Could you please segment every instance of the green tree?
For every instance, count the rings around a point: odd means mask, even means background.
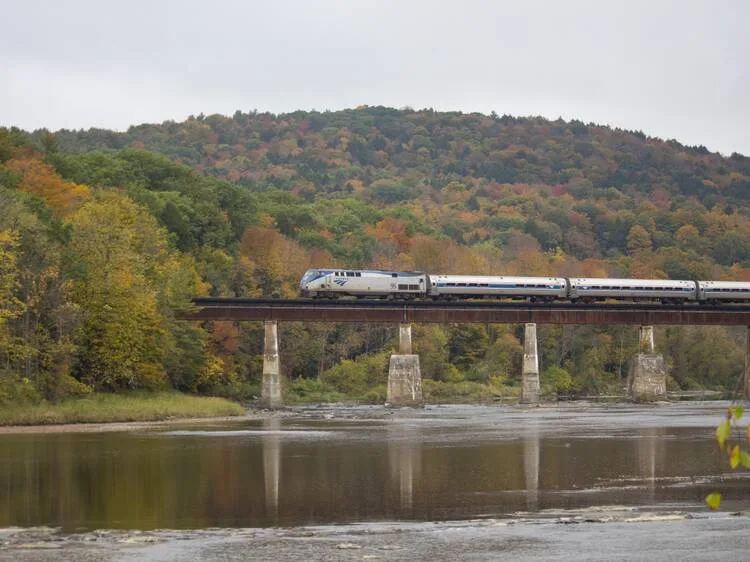
[[[453,324],[449,329],[448,343],[449,361],[461,369],[466,369],[484,357],[488,346],[488,338],[486,330],[484,326],[477,324]]]

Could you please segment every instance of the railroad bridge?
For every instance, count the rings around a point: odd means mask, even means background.
[[[195,309],[182,317],[189,320],[263,321],[265,327],[264,362],[261,401],[266,407],[274,408],[282,405],[278,348],[278,322],[290,321],[315,322],[371,322],[399,324],[399,353],[391,357],[388,384],[388,404],[422,404],[419,358],[411,351],[411,323],[504,323],[525,324],[524,351],[521,402],[534,404],[539,400],[539,372],[536,331],[536,324],[627,324],[640,326],[641,352],[633,360],[628,378],[628,390],[632,399],[639,400],[660,398],[666,395],[666,372],[663,357],[654,352],[653,325],[719,325],[748,327],[745,365],[744,394],[746,399],[750,393],[750,307],[741,305],[710,306],[697,304],[669,305],[635,303],[601,304],[530,303],[486,301],[437,302],[422,301],[340,300],[336,301],[224,298],[194,298]]]

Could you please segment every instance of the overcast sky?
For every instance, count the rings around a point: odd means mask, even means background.
[[[531,1],[391,0],[210,1],[0,0],[0,126],[14,125],[28,130],[101,127],[122,130],[133,124],[185,119],[189,114],[233,114],[235,110],[285,112],[299,109],[336,110],[361,104],[534,115],[609,124],[730,154],[735,151],[750,156],[750,1],[568,0]]]

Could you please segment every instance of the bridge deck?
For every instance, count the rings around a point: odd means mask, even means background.
[[[285,300],[226,298],[194,298],[196,309],[181,316],[186,320],[221,320],[254,321],[266,320],[318,322],[447,323],[527,323],[550,324],[626,324],[649,325],[735,325],[750,326],[750,306],[738,305],[711,306],[694,304],[678,305],[641,304],[630,303],[577,305],[557,303],[549,304],[518,302],[470,301],[448,303],[436,302],[404,302],[352,300],[324,301],[303,299]]]

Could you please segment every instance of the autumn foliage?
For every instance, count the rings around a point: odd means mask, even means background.
[[[191,117],[186,122],[137,125],[122,133],[99,130],[24,133],[0,128],[0,351],[5,359],[1,374],[15,390],[32,388],[45,397],[94,389],[175,387],[186,391],[249,396],[257,394],[261,367],[260,326],[222,324],[190,325],[175,318],[194,295],[295,298],[302,273],[309,267],[380,268],[445,273],[750,280],[750,159],[737,153],[729,157],[628,131],[570,121],[363,106],[338,112],[244,113]],[[637,349],[637,335],[628,327],[549,327],[540,330],[543,378],[554,391],[578,393],[620,390],[629,355]],[[520,332],[512,327],[435,327],[423,331],[422,356],[426,376],[440,384],[517,385]],[[394,343],[389,326],[282,326],[282,364],[287,377],[313,379],[344,361],[353,372],[376,365]],[[664,329],[657,338],[671,366],[673,387],[731,388],[742,362],[742,339],[732,330]]]

